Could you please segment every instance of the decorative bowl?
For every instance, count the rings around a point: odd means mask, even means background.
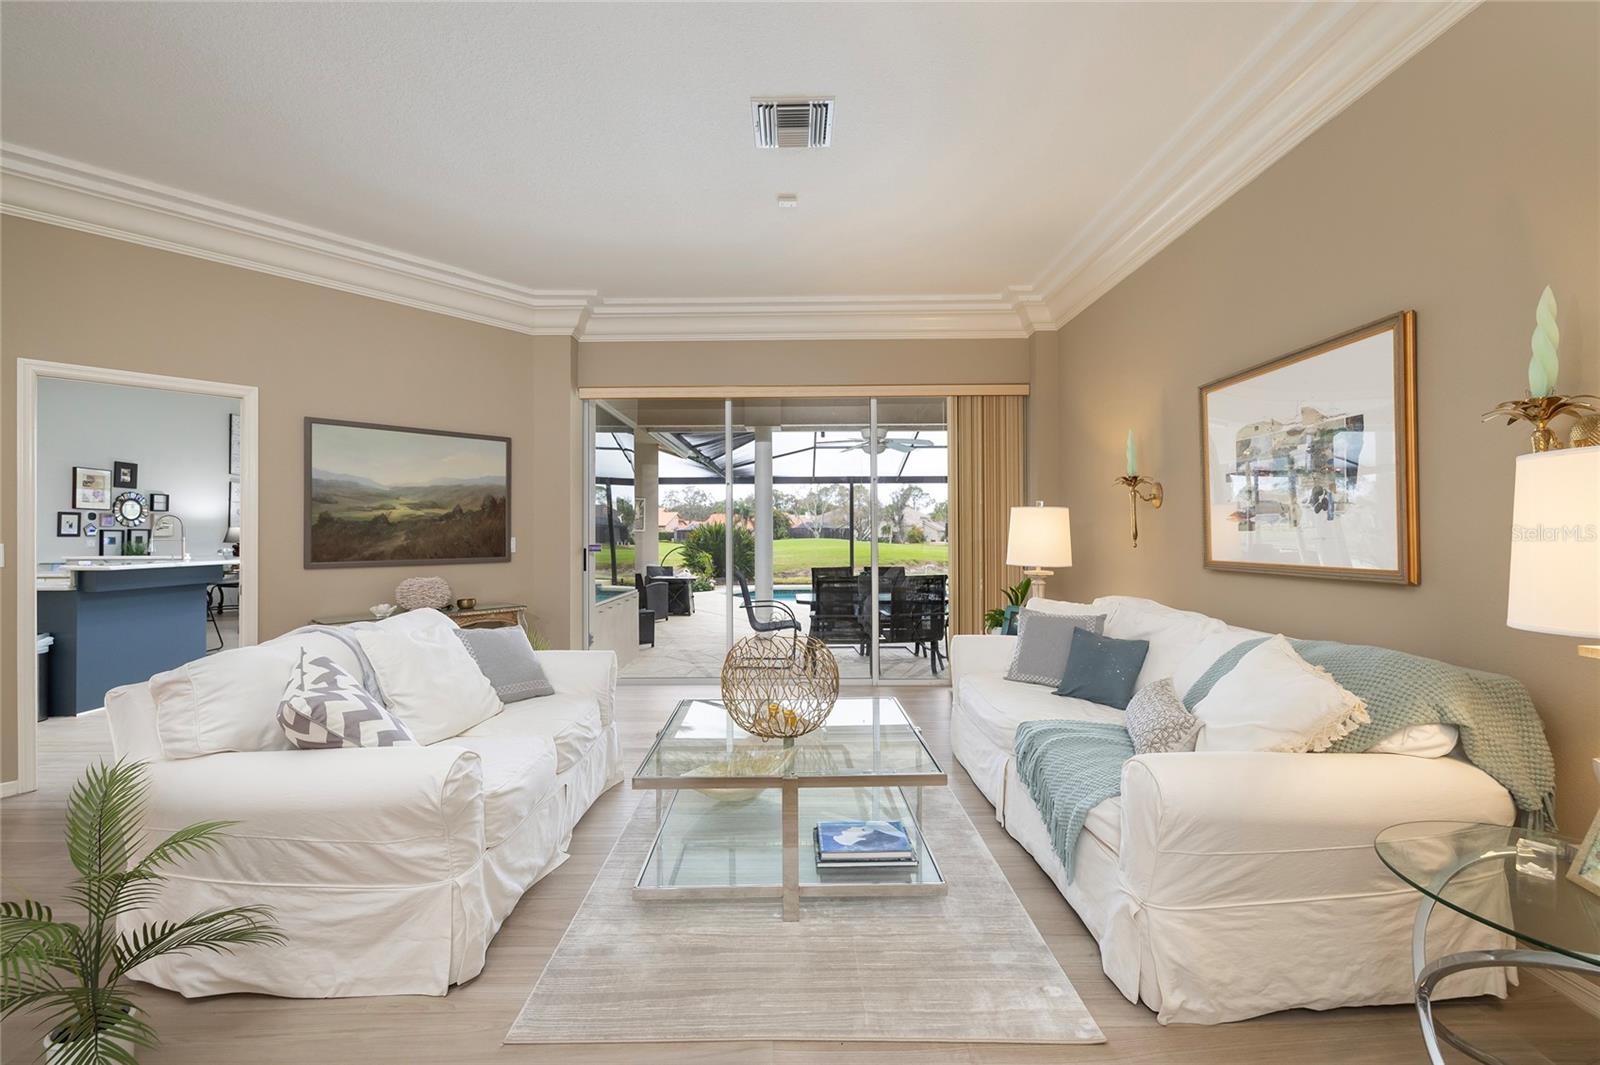
[[[386,603],[381,603],[370,607],[370,612],[377,618],[381,620],[386,618],[393,614],[397,609],[394,604]]]
[[[471,610],[476,607],[477,601],[475,597],[463,597],[456,600],[455,604],[458,609],[463,610]]]

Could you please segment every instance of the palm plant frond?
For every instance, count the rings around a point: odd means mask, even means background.
[[[25,1009],[36,1014],[51,1037],[53,1058],[64,1065],[135,1065],[136,1050],[156,1045],[156,1031],[138,1015],[121,981],[132,968],[161,956],[198,951],[231,952],[236,946],[284,942],[269,907],[251,906],[202,912],[182,920],[151,921],[119,935],[119,918],[158,905],[166,870],[212,851],[221,844],[228,821],[200,822],[172,833],[139,856],[145,831],[143,822],[148,779],[142,762],[91,766],[69,794],[66,818],[66,848],[77,875],[65,895],[87,913],[82,925],[56,919],[50,907],[34,900],[0,903],[0,1017]]]

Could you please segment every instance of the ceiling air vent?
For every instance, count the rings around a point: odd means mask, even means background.
[[[833,103],[831,99],[807,100],[757,100],[752,101],[756,147],[761,148],[823,148],[830,146]]]

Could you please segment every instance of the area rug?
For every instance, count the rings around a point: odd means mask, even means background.
[[[640,803],[506,1037],[506,1043],[646,1042],[749,1040],[814,1041],[938,1041],[1059,1044],[1101,1043],[1104,1037],[1017,898],[965,812],[947,788],[929,788],[924,799],[925,835],[949,887],[944,896],[803,899],[799,922],[783,923],[779,900],[636,900],[631,893],[654,834],[653,799]]]

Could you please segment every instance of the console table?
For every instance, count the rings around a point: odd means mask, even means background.
[[[526,606],[522,604],[502,603],[480,603],[470,609],[462,609],[452,606],[441,611],[461,628],[473,628],[526,627]],[[324,615],[310,619],[309,624],[337,626],[360,622],[370,622],[376,620],[371,611],[354,615]],[[396,611],[391,617],[406,611]]]

